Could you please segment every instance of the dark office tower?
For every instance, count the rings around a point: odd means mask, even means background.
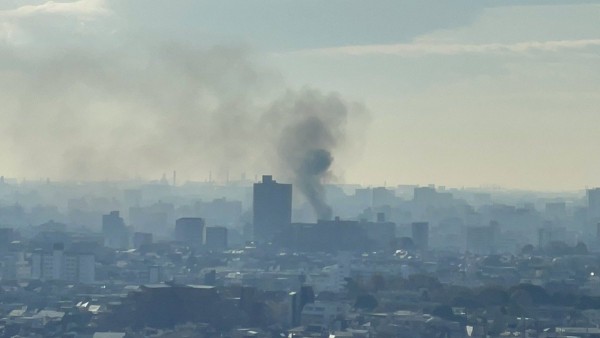
[[[429,226],[428,222],[413,222],[412,225],[412,238],[415,245],[417,249],[424,251],[428,250],[429,232]]]
[[[228,237],[228,231],[226,227],[218,226],[213,227],[206,227],[206,239],[205,244],[206,248],[214,250],[223,250],[227,248],[228,242],[227,235]]]
[[[0,252],[9,248],[10,244],[13,240],[14,236],[14,232],[12,228],[0,228]]]
[[[253,190],[253,215],[254,239],[261,242],[267,242],[273,240],[274,236],[278,233],[285,227],[291,224],[292,196],[292,184],[279,184],[269,175],[262,176],[262,183],[255,183]]]
[[[311,286],[302,286],[299,292],[293,292],[289,293],[291,309],[290,310],[290,316],[289,320],[291,325],[295,327],[301,325],[301,316],[302,310],[306,304],[313,303],[315,299],[314,292]]]
[[[204,241],[205,229],[205,224],[204,219],[200,218],[180,218],[176,220],[175,233],[175,237],[176,241],[184,243],[196,248],[201,247]]]
[[[105,242],[105,246],[114,249],[127,249],[129,246],[129,234],[123,220],[119,215],[119,211],[113,211],[108,214],[102,216],[102,230],[104,237]]]
[[[595,219],[600,218],[600,188],[596,188],[592,189],[588,189],[587,191],[588,205],[588,210],[589,216],[593,219]]]

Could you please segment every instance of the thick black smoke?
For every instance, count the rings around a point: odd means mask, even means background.
[[[322,181],[327,173],[333,161],[333,158],[329,150],[324,149],[310,149],[305,152],[303,162],[296,172],[296,176],[297,184],[308,200],[313,207],[319,219],[323,219],[327,220],[331,219],[332,213],[331,207],[326,203]]]
[[[293,179],[295,185],[307,199],[313,208],[319,219],[330,219],[332,215],[331,209],[326,202],[323,183],[332,175],[330,168],[334,159],[333,154],[346,140],[346,126],[351,107],[336,95],[332,94],[326,95],[314,90],[305,90],[295,93],[289,93],[284,97],[276,102],[271,109],[271,115],[278,115],[283,122],[279,129],[279,137],[277,141],[277,153],[282,166]]]
[[[319,218],[331,218],[331,210],[326,203],[322,184],[332,176],[331,167],[336,152],[342,150],[345,143],[349,116],[362,113],[364,109],[358,105],[347,103],[335,94],[324,94],[317,90],[286,90],[278,74],[257,62],[252,55],[239,48],[193,49],[174,44],[155,47],[139,47],[107,51],[75,49],[60,51],[37,51],[0,47],[0,114],[1,122],[0,145],[3,149],[5,168],[20,176],[77,180],[116,180],[137,177],[157,177],[166,171],[177,169],[183,176],[198,179],[211,169],[218,172],[240,167],[240,172],[272,172],[276,165],[282,178],[291,180],[314,208]]]

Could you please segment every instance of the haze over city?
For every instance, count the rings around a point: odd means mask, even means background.
[[[0,338],[503,338],[600,338],[600,10],[600,0],[89,0],[0,0]]]
[[[33,179],[72,180],[118,180],[138,177],[150,179],[177,169],[181,180],[206,180],[212,171],[213,179],[259,175],[267,170],[291,177],[288,161],[274,155],[273,145],[281,141],[278,133],[296,122],[286,119],[297,102],[311,100],[318,112],[331,99],[341,101],[337,118],[332,122],[336,142],[330,144],[333,161],[328,181],[369,185],[422,184],[434,183],[456,187],[500,186],[509,188],[543,190],[578,190],[600,184],[597,135],[600,77],[597,65],[600,46],[599,7],[595,1],[515,1],[503,2],[377,1],[369,4],[359,1],[179,1],[169,2],[81,0],[56,2],[34,1],[3,1],[0,8],[0,46],[2,121],[2,166],[4,176]],[[272,133],[263,132],[267,122]]]

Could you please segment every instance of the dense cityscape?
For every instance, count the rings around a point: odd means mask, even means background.
[[[600,338],[600,23],[600,0],[160,0],[0,0],[0,338]]]
[[[117,182],[86,182],[19,181],[3,178],[0,187],[1,258],[0,333],[2,337],[499,337],[593,337],[599,334],[600,276],[600,189],[560,194],[427,186],[365,187],[349,185],[328,185],[324,187],[333,218],[319,220],[308,202],[294,192],[293,185],[280,183],[267,174],[255,183],[245,180],[226,182],[188,182],[178,185],[172,180]]]

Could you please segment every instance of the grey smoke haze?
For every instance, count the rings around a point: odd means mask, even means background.
[[[135,177],[156,177],[164,172],[175,169],[197,179],[209,170],[222,171],[240,167],[241,171],[271,172],[292,181],[313,207],[320,218],[331,218],[331,211],[325,201],[322,183],[332,177],[331,166],[336,151],[342,151],[345,144],[349,116],[365,114],[361,105],[347,103],[336,94],[326,94],[314,89],[287,90],[276,72],[260,64],[253,55],[240,48],[189,49],[180,45],[168,44],[157,47],[139,46],[122,50],[100,51],[77,49],[51,52],[0,48],[0,97],[4,153],[16,164],[13,170],[23,176],[78,180],[112,180]]]
[[[323,182],[331,176],[330,167],[334,159],[332,154],[340,144],[344,144],[349,107],[338,97],[334,95],[324,95],[317,91],[305,91],[300,95],[290,93],[283,98],[275,102],[271,110],[271,114],[280,114],[284,111],[284,126],[280,129],[280,135],[277,150],[281,161],[294,179],[294,183],[311,204],[320,219],[330,219],[332,212],[325,200]]]

